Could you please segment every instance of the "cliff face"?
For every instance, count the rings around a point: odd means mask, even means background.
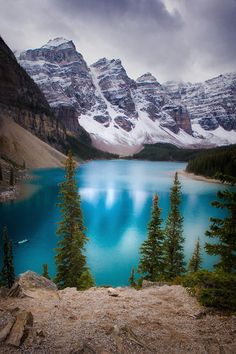
[[[18,63],[14,56],[14,55],[4,42],[2,38],[0,38],[0,118],[8,116],[21,126],[40,138],[40,139],[62,151],[65,151],[66,147],[66,136],[65,129],[61,123],[55,118],[47,101],[44,95],[35,83]]]

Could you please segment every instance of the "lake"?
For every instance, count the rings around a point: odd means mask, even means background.
[[[132,266],[137,267],[139,256],[139,248],[147,234],[147,227],[150,217],[153,193],[158,192],[163,220],[167,216],[169,205],[169,191],[172,184],[175,171],[185,169],[186,163],[113,160],[111,161],[94,161],[81,165],[77,173],[79,190],[81,197],[83,214],[89,240],[86,251],[88,262],[97,285],[105,285],[120,286],[127,285]],[[33,171],[35,178],[27,184],[35,191],[23,200],[0,204],[0,225],[1,231],[4,225],[8,226],[9,234],[13,241],[29,238],[31,242],[14,246],[14,261],[17,274],[21,273],[29,269],[41,273],[43,263],[48,263],[50,275],[54,276],[55,272],[54,255],[58,238],[55,233],[57,222],[61,219],[57,205],[58,185],[63,179],[64,171],[60,169],[42,169]],[[216,259],[205,254],[203,247],[205,239],[204,233],[209,225],[209,216],[224,216],[223,211],[215,208],[209,204],[216,198],[216,192],[220,189],[224,189],[222,185],[195,180],[179,175],[183,193],[181,211],[184,217],[185,257],[187,262],[192,253],[196,239],[200,237],[202,248],[203,262],[202,266],[210,270]]]

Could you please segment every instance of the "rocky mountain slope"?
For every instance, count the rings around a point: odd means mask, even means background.
[[[65,130],[63,126],[53,115],[50,107],[44,95],[35,83],[18,63],[14,56],[14,55],[1,38],[0,39],[0,110],[1,116],[9,116],[17,123],[37,136],[41,139],[61,150],[65,149]]]
[[[69,130],[74,131],[81,125],[89,133],[94,145],[104,150],[121,154],[129,154],[141,149],[144,143],[168,142],[177,146],[204,147],[236,143],[236,74],[226,74],[199,84],[168,82],[161,85],[151,73],[144,74],[135,81],[129,78],[120,60],[101,59],[89,67],[86,63],[81,53],[77,52],[73,42],[62,38],[56,38],[40,48],[27,50],[19,55],[18,61],[41,88],[57,116],[66,126]]]
[[[0,37],[0,158],[12,163],[16,166],[37,167],[41,167],[51,165],[51,161],[55,161],[56,165],[60,165],[64,155],[55,152],[55,148],[65,152],[66,146],[66,134],[64,126],[55,118],[51,109],[44,95],[35,83],[18,63],[14,55]],[[40,162],[36,159],[39,158]]]
[[[73,132],[73,127],[66,128],[63,123],[57,117],[57,112],[53,111],[44,95],[38,86],[27,73],[18,63],[14,55],[5,43],[0,37],[0,163],[3,169],[4,180],[0,182],[0,195],[9,185],[9,171],[14,166],[17,182],[19,176],[18,172],[24,168],[31,168],[61,166],[65,156],[63,155],[70,147],[77,156],[82,159],[105,157],[110,157],[92,147],[89,135],[79,124],[76,115],[76,126]],[[66,115],[66,111],[63,111],[59,106],[59,111]],[[74,123],[68,120],[64,120],[70,124]],[[71,118],[70,109],[67,112]]]
[[[137,354],[161,353],[176,354],[222,353],[233,354],[236,349],[235,336],[236,324],[234,316],[213,315],[205,309],[199,306],[195,299],[189,295],[186,290],[180,286],[150,286],[138,291],[132,288],[92,288],[86,291],[78,291],[74,288],[67,288],[63,290],[57,291],[54,284],[46,279],[31,272],[26,272],[21,276],[19,293],[16,286],[10,294],[15,297],[0,298],[0,352],[7,354],[23,353],[54,354],[58,353],[63,354],[110,354],[114,353]]]
[[[0,124],[0,139],[1,155],[4,161],[8,158],[8,160],[18,164],[19,166],[26,165],[27,168],[40,168],[53,167],[57,166],[62,167],[65,159],[65,155],[45,142],[40,139],[29,131],[18,124],[7,115],[1,115]]]

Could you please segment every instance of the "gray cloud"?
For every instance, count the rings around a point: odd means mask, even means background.
[[[172,79],[180,79],[194,81],[200,81],[224,72],[235,70],[236,41],[234,37],[236,28],[236,0],[108,0],[7,0],[0,0],[0,11],[1,15],[0,28],[1,34],[12,49],[23,49],[39,47],[51,38],[61,36],[72,39],[89,64],[104,56],[111,58],[120,58],[131,77],[135,78],[147,71],[151,71],[161,82]]]

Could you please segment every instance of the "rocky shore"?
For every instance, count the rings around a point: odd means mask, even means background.
[[[180,286],[171,286],[160,284],[145,284],[144,289],[138,290],[129,287],[123,288],[92,288],[86,291],[78,291],[74,288],[68,288],[58,291],[52,282],[31,272],[27,272],[22,275],[19,282],[15,284],[14,289],[7,297],[0,297],[0,352],[6,354],[31,353],[46,354],[80,354],[84,353],[91,354],[128,353],[132,354],[141,353],[183,354],[190,353],[234,354],[236,350],[236,317],[219,314],[214,314],[199,305],[196,300],[187,293],[186,289]]]
[[[0,190],[0,202],[4,202],[14,200],[18,198],[20,193],[19,188],[19,186],[16,186],[12,187],[1,187]]]

